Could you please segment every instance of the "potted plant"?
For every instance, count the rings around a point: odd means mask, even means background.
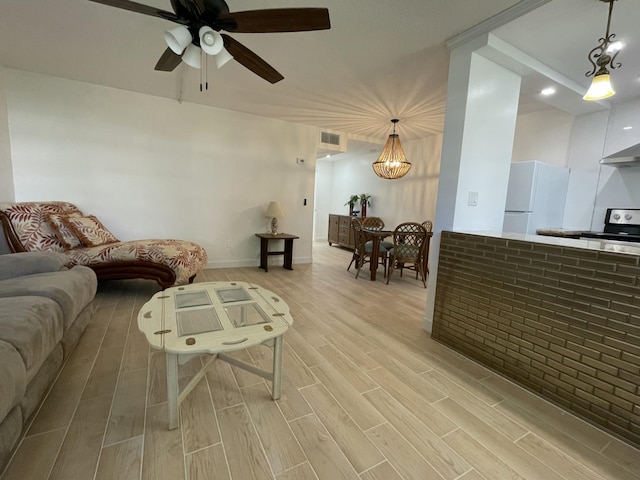
[[[367,206],[370,206],[370,201],[371,195],[369,194],[363,193],[359,195],[359,199],[361,206],[361,215],[362,217],[366,217],[366,212]]]
[[[343,205],[349,205],[349,216],[353,216],[354,212],[353,208],[360,200],[360,196],[356,194],[350,196],[348,201]]]

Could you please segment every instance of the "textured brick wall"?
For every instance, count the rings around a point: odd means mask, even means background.
[[[640,256],[449,232],[442,233],[432,337],[469,356],[536,392],[640,446]]]

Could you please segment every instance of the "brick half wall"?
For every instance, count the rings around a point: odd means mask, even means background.
[[[445,232],[441,238],[432,337],[535,392],[640,447],[640,255],[635,255],[545,244],[480,235]]]

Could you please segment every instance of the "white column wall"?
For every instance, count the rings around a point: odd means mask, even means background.
[[[311,262],[315,156],[319,129],[261,117],[186,103],[57,78],[6,69],[5,83],[16,201],[65,200],[77,204],[85,213],[97,215],[116,236],[123,240],[142,238],[180,238],[198,242],[207,249],[210,267],[258,265],[259,245],[254,233],[266,231],[269,222],[263,215],[270,200],[282,201],[286,216],[279,221],[282,230],[302,237],[294,245],[294,263]],[[304,166],[295,164],[297,156],[306,159]]]
[[[473,52],[486,43],[486,37],[480,37],[451,51],[451,55],[441,165],[432,246],[429,258],[430,272],[424,328],[430,332],[433,318],[440,239],[442,230],[501,230],[502,226],[513,144],[521,77]],[[469,192],[478,192],[478,206],[468,206]]]

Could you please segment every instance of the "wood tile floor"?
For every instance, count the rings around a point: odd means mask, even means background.
[[[285,336],[283,395],[277,403],[271,400],[266,381],[222,362],[214,362],[207,375],[181,405],[181,428],[168,432],[163,352],[151,351],[136,324],[137,310],[158,288],[151,282],[134,280],[102,283],[95,301],[96,314],[64,368],[1,480],[182,479],[248,480],[253,479],[389,480],[400,479],[494,480],[509,479],[640,479],[640,452],[431,340],[421,328],[427,292],[412,275],[394,276],[389,286],[346,271],[351,252],[323,244],[315,245],[313,265],[296,265],[293,272],[274,266],[267,274],[256,267],[208,270],[199,275],[197,281],[238,280],[254,282],[279,293],[289,304],[295,323]],[[270,350],[262,346],[237,353],[237,357],[268,369]],[[203,359],[199,358],[181,367],[181,381],[187,382]]]

